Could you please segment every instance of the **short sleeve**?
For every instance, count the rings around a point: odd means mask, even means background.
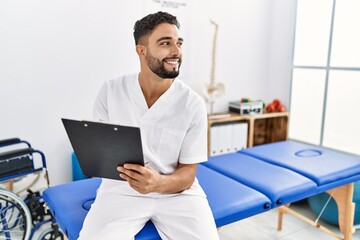
[[[109,121],[108,110],[107,100],[108,96],[108,92],[107,83],[104,83],[99,92],[95,101],[93,111],[93,117],[95,121]]]
[[[187,131],[182,144],[180,152],[179,162],[183,164],[190,164],[202,162],[208,161],[207,160],[207,114],[206,107],[204,102],[200,100],[197,105],[194,109],[194,115],[192,120]]]

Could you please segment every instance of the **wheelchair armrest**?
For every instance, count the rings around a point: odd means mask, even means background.
[[[34,151],[34,149],[32,148],[25,148],[21,149],[13,150],[1,153],[0,154],[0,160],[4,160],[13,158],[15,157],[24,155],[33,153]]]
[[[30,143],[29,143],[26,141],[24,141],[19,138],[8,138],[10,139],[6,139],[0,140],[0,147],[3,147],[15,144],[23,143],[27,144],[29,148],[31,147]]]
[[[13,144],[20,143],[21,140],[18,138],[9,138],[11,139],[6,139],[0,140],[0,146],[12,145]]]

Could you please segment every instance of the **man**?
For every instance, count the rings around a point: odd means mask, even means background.
[[[109,81],[103,85],[95,102],[94,115],[96,119],[128,126],[140,127],[143,148],[145,167],[134,164],[126,164],[118,168],[119,174],[125,181],[120,181],[104,179],[97,193],[97,197],[86,218],[80,236],[81,240],[98,239],[109,239],[126,240],[133,239],[149,219],[156,227],[162,239],[173,239],[178,240],[189,239],[213,240],[218,239],[215,223],[205,195],[195,177],[198,163],[207,160],[207,145],[206,141],[207,127],[207,117],[205,105],[200,97],[186,85],[177,79],[182,59],[182,49],[183,40],[179,35],[179,24],[176,17],[164,12],[159,12],[147,16],[136,22],[134,28],[134,35],[136,46],[136,51],[139,57],[141,69],[140,74],[128,75]]]

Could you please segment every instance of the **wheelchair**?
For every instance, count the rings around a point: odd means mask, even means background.
[[[0,233],[0,239],[13,240],[29,240],[33,239],[35,232],[39,229],[38,240],[63,240],[64,236],[53,217],[46,207],[42,197],[41,191],[34,191],[30,189],[38,183],[42,176],[44,177],[47,187],[49,187],[49,181],[45,156],[41,151],[33,149],[29,142],[16,138],[0,140]],[[14,191],[16,185],[24,185],[21,190]],[[32,178],[30,182],[28,178]]]

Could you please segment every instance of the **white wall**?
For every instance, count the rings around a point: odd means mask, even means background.
[[[134,72],[139,69],[132,34],[132,29],[135,21],[154,8],[153,1],[149,7],[148,0],[121,1],[117,0],[98,1],[94,0],[83,1],[79,0],[31,0],[2,0],[0,4],[0,139],[19,137],[32,143],[33,147],[41,150],[46,154],[51,185],[71,181],[71,148],[60,120],[61,117],[80,119],[91,118],[92,105],[99,88],[104,81],[125,73]],[[293,25],[295,0],[225,0],[221,1],[189,0],[187,9],[181,12],[182,28],[185,40],[184,55],[181,78],[202,95],[205,85],[210,79],[211,54],[213,29],[209,22],[210,17],[219,24],[218,52],[216,74],[216,80],[225,84],[227,93],[215,104],[215,111],[226,111],[228,101],[247,97],[269,101],[276,97],[288,103],[291,66]]]
[[[270,102],[274,99],[278,97],[289,109],[291,80],[292,76],[294,38],[295,34],[296,8],[296,0],[288,1],[290,0],[273,0],[270,9],[270,21],[268,25],[269,27],[269,38],[267,47],[268,51],[266,85],[266,90],[263,98],[266,102]]]

